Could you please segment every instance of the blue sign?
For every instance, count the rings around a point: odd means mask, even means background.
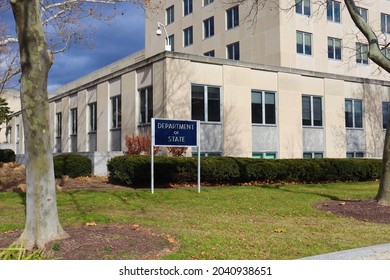
[[[198,146],[198,121],[171,120],[165,119],[154,119],[154,145],[159,146],[182,146],[186,147],[193,146]]]

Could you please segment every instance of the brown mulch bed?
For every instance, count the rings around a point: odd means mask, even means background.
[[[158,259],[163,255],[175,250],[176,244],[174,238],[155,233],[138,225],[129,225],[108,224],[104,225],[99,225],[74,227],[66,228],[69,238],[49,243],[46,247],[46,251],[52,259],[68,260],[135,260]],[[7,232],[0,235],[0,248],[5,248],[17,239],[21,235],[21,231]]]
[[[314,205],[315,208],[321,210],[330,212],[336,215],[342,216],[346,216],[354,218],[358,220],[375,223],[390,224],[390,206],[384,206],[380,205],[374,200],[330,200],[332,201],[321,202]]]

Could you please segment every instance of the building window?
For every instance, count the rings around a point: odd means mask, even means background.
[[[368,64],[368,44],[356,43],[356,62],[359,64]]]
[[[72,108],[74,109],[70,109],[70,135],[77,135],[77,108]]]
[[[252,158],[263,159],[276,159],[276,153],[274,152],[254,152],[256,153],[252,153]]]
[[[174,22],[174,5],[171,6],[166,9],[166,24],[170,24]]]
[[[296,33],[296,43],[297,53],[301,54],[310,55],[312,54],[312,41],[311,43],[312,34],[304,32],[298,31]]]
[[[332,38],[328,37],[328,58],[330,59],[341,60],[341,50],[342,46],[341,39]]]
[[[204,0],[204,6],[206,6],[214,2],[214,0]]]
[[[153,92],[152,87],[149,87],[144,89],[140,90],[140,120],[139,120],[141,124],[147,124],[151,123],[151,119],[153,115]]]
[[[383,129],[387,129],[388,122],[389,120],[390,106],[390,102],[382,102],[382,119]]]
[[[310,1],[311,0],[295,0],[295,7],[296,13],[308,16],[311,14]]]
[[[321,152],[304,152],[303,154],[303,158],[307,158],[305,159],[312,158],[323,158],[323,153]]]
[[[193,28],[192,26],[187,28],[183,31],[184,33],[184,45],[185,47],[193,44]]]
[[[12,127],[8,126],[7,125],[6,132],[6,143],[12,143],[13,140],[12,135]]]
[[[327,17],[328,21],[331,21],[340,23],[341,21],[341,3],[336,1],[330,0],[328,0],[327,3]]]
[[[227,58],[230,59],[235,60],[239,60],[240,58],[240,51],[239,42],[238,42],[231,44],[227,46]]]
[[[390,15],[382,13],[381,14],[381,31],[384,33],[390,33]]]
[[[382,54],[388,59],[390,60],[390,49],[388,48],[383,48],[385,49],[381,49]]]
[[[257,124],[276,124],[276,117],[275,96],[275,92],[257,91],[252,91],[251,96],[252,103],[251,106],[252,123]]]
[[[19,143],[20,141],[20,125],[16,125],[16,143]]]
[[[174,35],[170,35],[168,38],[168,43],[171,47],[171,51],[174,51],[175,49],[174,39]]]
[[[362,158],[364,157],[364,153],[362,152],[347,152],[346,155],[347,158]]]
[[[183,0],[184,16],[191,14],[193,10],[192,0]]]
[[[116,96],[112,98],[111,99],[112,117],[112,123],[111,128],[113,129],[120,128],[121,126],[121,96]]]
[[[345,117],[346,127],[349,128],[362,128],[363,126],[363,113],[362,100],[351,99],[347,99],[346,101],[345,99]]]
[[[360,15],[364,20],[367,24],[368,20],[368,10],[364,8],[358,7],[357,8],[357,9]]]
[[[191,90],[191,110],[192,120],[197,120],[209,122],[221,122],[220,105],[220,88],[218,87],[207,86],[197,85],[192,85]]]
[[[56,137],[59,138],[62,136],[62,113],[60,112],[58,113],[56,113]]]
[[[205,56],[211,57],[215,57],[215,50],[210,50],[212,51],[205,52],[204,55]]]
[[[319,127],[323,125],[322,114],[322,97],[314,96],[302,96],[302,125],[305,126],[315,126]]]
[[[205,39],[210,37],[214,36],[214,17],[211,17],[203,21],[204,25],[204,37]]]
[[[96,132],[97,130],[97,103],[95,102],[93,103],[91,103],[88,105],[89,109],[89,132]]]
[[[239,24],[239,7],[237,6],[231,8],[226,11],[227,21],[227,29],[231,29],[238,26]]]

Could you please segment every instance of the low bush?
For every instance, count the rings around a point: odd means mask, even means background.
[[[0,149],[0,162],[14,162],[16,160],[16,156],[14,151],[10,149]]]
[[[72,178],[80,177],[85,176],[90,176],[92,173],[92,164],[90,159],[84,156],[79,155],[75,154],[68,154],[64,155],[59,155],[54,157],[54,166],[55,178],[59,178],[63,176],[68,176]]]
[[[230,184],[256,182],[271,183],[317,183],[351,181],[366,181],[378,179],[380,175],[381,165],[381,160],[375,159],[280,159],[274,160],[243,158],[219,157],[207,157],[201,159],[201,179],[202,183],[218,184]],[[110,180],[119,183],[127,185],[145,185],[150,183],[150,156],[122,156],[111,159],[108,163],[108,168]],[[154,176],[156,184],[183,183],[197,183],[197,159],[186,157],[175,157],[155,156]]]

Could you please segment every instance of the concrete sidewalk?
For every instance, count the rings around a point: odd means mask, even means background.
[[[308,257],[302,258],[299,260],[390,260],[390,243],[384,244],[366,247],[347,250],[324,254]]]

